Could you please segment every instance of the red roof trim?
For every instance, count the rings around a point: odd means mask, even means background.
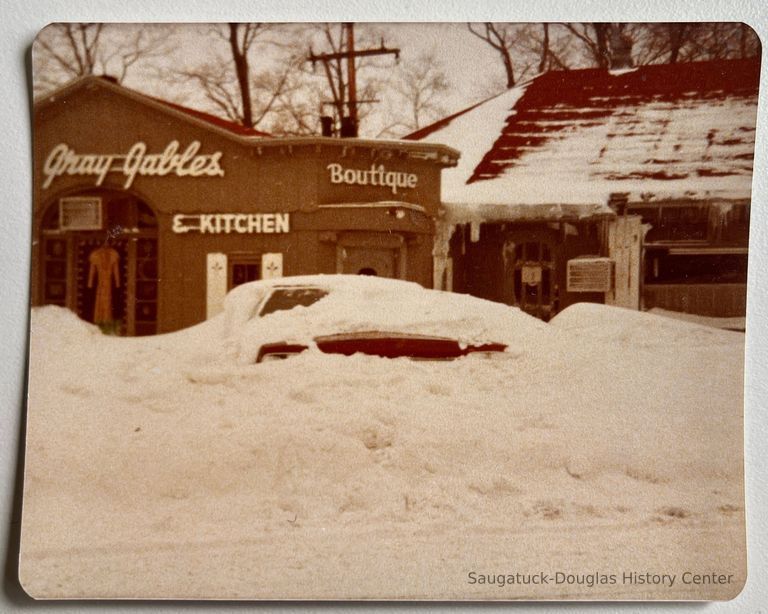
[[[268,133],[264,132],[221,118],[217,116],[154,97],[150,97],[155,101],[196,118],[239,135],[244,136],[261,137],[265,138],[273,136]]]
[[[128,88],[118,82],[116,78],[108,75],[96,76],[96,78],[107,82],[116,87],[127,90],[136,95],[147,98],[151,100],[200,120],[241,136],[261,137],[264,138],[273,136],[268,133],[256,130],[238,123],[227,120],[217,116],[149,95],[139,91]]]

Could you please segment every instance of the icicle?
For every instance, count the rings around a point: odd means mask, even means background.
[[[509,270],[510,262],[514,262],[515,258],[515,253],[516,245],[514,241],[508,240],[504,244],[502,250],[502,254],[504,265],[504,269],[505,271]]]
[[[474,220],[470,220],[470,238],[471,242],[475,243],[480,240],[480,236],[481,222]]]
[[[448,257],[444,255],[435,255],[433,261],[433,288],[436,290],[446,290],[443,283],[447,266]]]
[[[709,224],[716,229],[717,236],[719,239],[723,230],[727,229],[730,218],[730,215],[733,209],[733,203],[718,201],[710,204],[709,213]]]
[[[727,219],[726,219],[731,212],[733,208],[733,204],[729,202],[717,202],[713,204],[713,209],[715,209],[722,223],[726,223]]]
[[[577,227],[572,224],[568,223],[564,223],[565,235],[568,236],[579,236],[579,232]]]

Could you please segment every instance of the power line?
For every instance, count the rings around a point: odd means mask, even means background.
[[[372,100],[357,100],[357,92],[355,58],[382,55],[394,55],[396,60],[399,60],[400,48],[386,48],[382,39],[380,48],[356,49],[354,37],[354,23],[349,22],[344,24],[347,33],[346,49],[338,52],[315,54],[311,49],[306,61],[311,62],[314,69],[317,62],[322,62],[330,85],[335,105],[341,117],[342,124],[341,129],[342,136],[358,137],[358,106],[363,103],[376,102]],[[339,82],[339,90],[336,89],[329,63],[335,60],[347,60],[347,102],[343,101],[343,83]],[[346,103],[348,114],[345,118],[343,107]]]

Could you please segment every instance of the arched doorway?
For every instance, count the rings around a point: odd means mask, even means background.
[[[156,216],[148,204],[132,193],[119,190],[91,189],[60,197],[50,203],[45,210],[40,225],[40,286],[37,303],[65,306],[75,312],[81,319],[98,324],[104,332],[120,335],[148,335],[157,333],[158,297],[158,237]]]

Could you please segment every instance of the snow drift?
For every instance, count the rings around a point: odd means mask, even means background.
[[[530,536],[557,527],[548,538],[561,564],[606,565],[606,549],[619,533],[634,557],[663,566],[682,556],[721,556],[724,548],[709,545],[700,527],[718,526],[738,542],[726,546],[739,573],[743,555],[742,430],[742,335],[603,306],[574,305],[546,325],[514,309],[459,295],[441,295],[437,313],[425,308],[422,289],[400,283],[401,307],[388,302],[381,283],[372,280],[306,307],[270,315],[258,326],[248,319],[257,298],[247,286],[227,299],[227,314],[181,333],[141,339],[109,338],[57,306],[33,309],[21,574],[24,587],[36,596],[112,596],[153,595],[192,597],[436,597],[431,588],[404,580],[397,571],[412,560],[428,566],[454,534],[468,536],[482,564],[503,569],[519,546],[518,568],[534,560]],[[439,363],[327,355],[311,351],[285,361],[248,365],[256,343],[266,335],[310,335],[323,326],[366,326],[374,322],[452,333],[464,340],[509,342],[510,351],[491,358],[471,357]],[[238,544],[248,568],[213,573],[216,563],[192,554],[202,543],[213,549]],[[259,561],[267,555],[270,567],[288,573],[263,587],[243,581],[243,575],[260,573]],[[173,544],[173,563],[157,575],[137,562],[167,549]],[[671,525],[678,532],[669,553],[650,546],[652,531]],[[366,584],[381,555],[394,567],[374,585]],[[364,295],[379,306],[374,310],[352,314],[346,308]],[[571,542],[586,528],[603,527],[593,543]],[[356,578],[347,592],[334,593],[332,577]],[[102,571],[95,552],[121,553]],[[441,597],[473,595],[460,581]],[[414,554],[405,536],[418,534],[423,547]],[[515,546],[501,537],[515,531]],[[212,573],[218,584],[206,590]],[[295,549],[279,547],[289,539]]]

